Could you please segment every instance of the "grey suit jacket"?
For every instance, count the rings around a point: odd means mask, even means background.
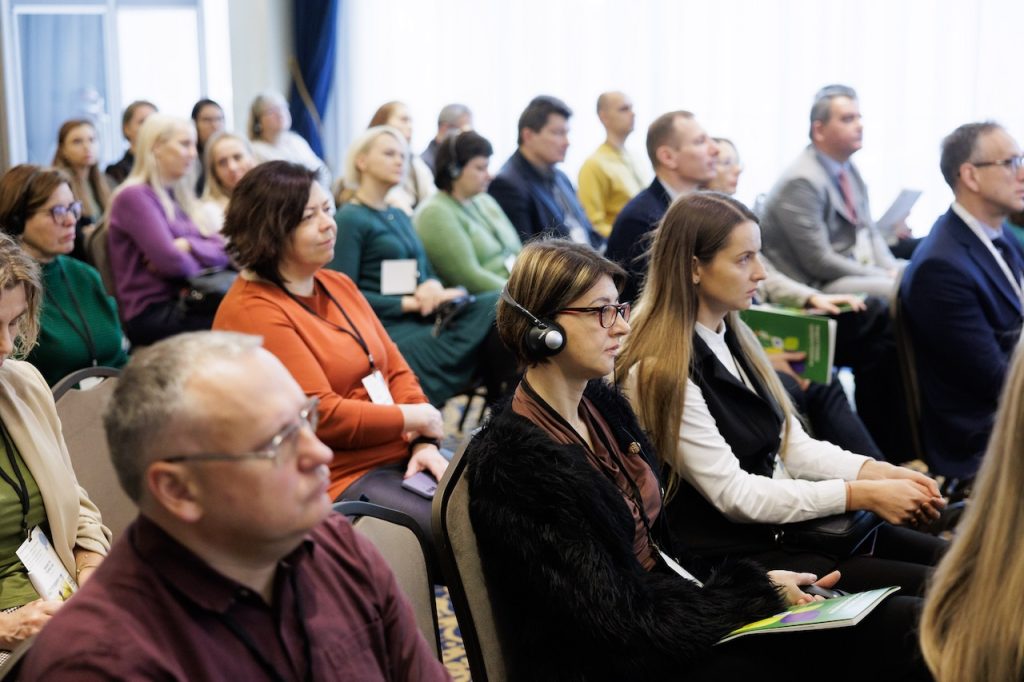
[[[855,197],[856,221],[848,212],[840,191],[821,162],[813,145],[809,145],[785,172],[769,194],[761,221],[764,252],[781,272],[798,281],[819,288],[843,276],[888,276],[888,271],[896,266],[895,260],[877,229],[871,216],[866,186],[856,168],[851,164],[851,183]],[[864,231],[864,253],[866,262],[859,262],[854,258],[858,231]]]

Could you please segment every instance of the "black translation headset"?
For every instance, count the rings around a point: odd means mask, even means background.
[[[501,290],[500,298],[531,320],[531,325],[526,334],[526,346],[532,352],[544,357],[554,356],[563,350],[566,344],[566,335],[564,329],[554,321],[539,318],[513,299],[509,293],[507,285]]]
[[[451,157],[447,166],[447,170],[452,181],[456,180],[462,173],[463,167],[458,161],[456,147],[457,139],[460,133],[456,133],[448,136],[448,144],[450,156]]]

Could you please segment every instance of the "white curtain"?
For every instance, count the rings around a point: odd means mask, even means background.
[[[337,82],[341,147],[365,126],[378,105],[394,98],[408,103],[415,118],[414,148],[421,151],[433,134],[438,110],[448,102],[464,102],[473,109],[476,129],[494,144],[493,173],[515,148],[517,118],[529,99],[541,93],[559,96],[575,110],[565,171],[574,178],[583,160],[604,138],[593,108],[601,90],[622,89],[634,99],[638,127],[626,144],[643,160],[646,127],[658,114],[675,109],[690,109],[710,133],[734,139],[746,167],[737,196],[748,203],[770,186],[807,142],[808,115],[814,91],[828,83],[846,83],[858,89],[865,126],[864,149],[854,157],[870,187],[874,215],[878,217],[903,186],[925,191],[909,221],[917,234],[924,234],[952,199],[937,170],[940,139],[961,123],[993,117],[1018,136],[1024,135],[1024,94],[1020,86],[1020,34],[1024,19],[1024,3],[1016,0],[860,0],[632,0],[346,0]]]

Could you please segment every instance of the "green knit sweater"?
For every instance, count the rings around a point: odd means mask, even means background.
[[[44,290],[38,345],[32,351],[27,360],[37,367],[51,386],[73,371],[94,365],[121,367],[128,361],[122,343],[123,337],[114,300],[106,294],[97,271],[92,267],[78,260],[64,256],[57,256],[53,261],[41,264]]]

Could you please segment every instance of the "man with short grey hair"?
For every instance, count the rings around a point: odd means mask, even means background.
[[[901,283],[899,294],[914,349],[921,397],[921,430],[932,468],[945,476],[969,480],[977,470],[988,441],[1001,390],[1022,326],[1024,251],[1003,225],[1009,215],[1024,210],[1024,157],[1018,143],[998,124],[990,121],[961,125],[943,140],[940,169],[956,198],[948,211],[940,216],[915,253]]]
[[[472,111],[465,105],[457,103],[451,103],[442,108],[438,118],[437,132],[420,157],[432,171],[436,174],[435,164],[438,147],[450,137],[473,128]]]
[[[171,337],[137,353],[123,373],[104,417],[112,458],[123,488],[141,511],[94,576],[41,633],[25,665],[24,678],[57,681],[189,679],[217,680],[450,679],[417,629],[410,608],[380,554],[342,517],[332,513],[327,488],[331,451],[316,438],[317,399],[306,397],[282,364],[252,336],[222,332],[199,332]]]
[[[890,298],[898,270],[898,264],[871,217],[866,185],[850,159],[862,146],[863,125],[856,92],[846,85],[829,85],[817,92],[810,114],[810,144],[783,174],[769,194],[761,219],[763,250],[777,268],[792,279],[830,293],[863,293]]]

